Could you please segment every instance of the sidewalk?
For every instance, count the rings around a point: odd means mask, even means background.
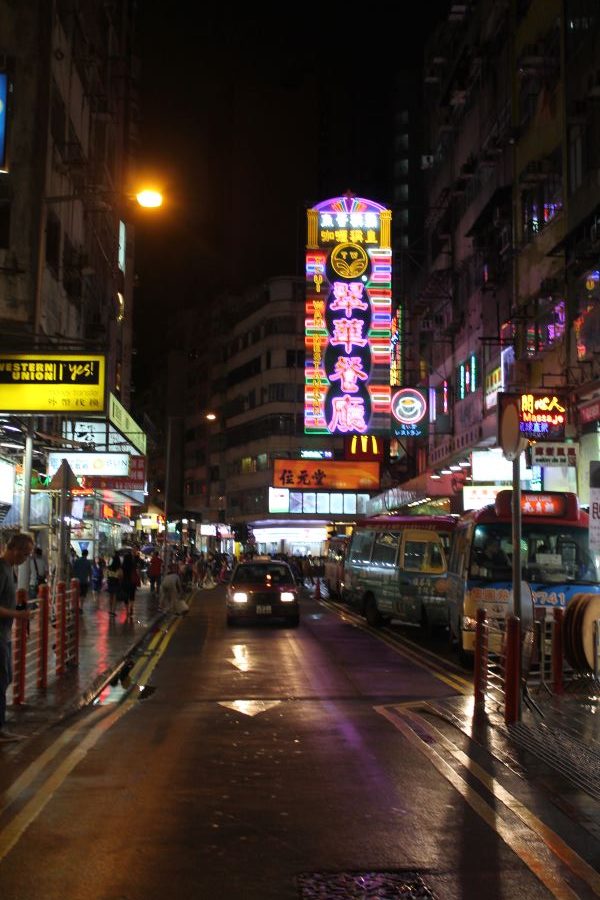
[[[96,601],[89,593],[84,602],[84,611],[80,617],[79,664],[60,678],[51,678],[45,691],[31,692],[22,706],[12,704],[12,687],[8,691],[7,727],[27,737],[32,737],[92,700],[104,689],[117,674],[126,659],[136,646],[142,642],[148,633],[165,615],[158,608],[158,597],[145,585],[137,589],[133,621],[127,621],[125,606],[118,603],[116,617],[109,616],[108,594],[104,590]]]

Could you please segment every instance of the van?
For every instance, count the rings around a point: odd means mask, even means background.
[[[360,612],[371,626],[377,627],[392,619],[421,626],[426,631],[439,627],[446,627],[448,623],[447,603],[445,593],[438,590],[438,583],[446,576],[449,547],[456,520],[451,516],[381,516],[362,520],[353,530],[344,566],[344,579],[341,587],[342,599]]]

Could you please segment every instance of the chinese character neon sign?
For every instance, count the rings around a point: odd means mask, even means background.
[[[305,333],[306,358],[305,371],[305,432],[316,434],[389,434],[390,419],[391,305],[391,212],[377,203],[352,196],[345,196],[325,201],[308,210],[308,234],[306,258],[306,277],[307,283]]]
[[[505,393],[498,395],[500,399],[500,413],[505,406],[512,403],[518,405],[519,415],[519,431],[522,436],[534,441],[560,441],[564,440],[567,421],[567,402],[564,396],[551,390],[546,392],[539,391],[525,391],[518,395]]]

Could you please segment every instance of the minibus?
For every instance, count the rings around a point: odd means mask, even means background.
[[[364,519],[354,527],[344,565],[343,581],[341,585],[342,599],[365,616],[369,624],[376,627],[392,619],[419,625],[428,631],[439,626],[446,627],[448,620],[446,596],[438,590],[438,584],[446,574],[448,554],[451,536],[456,524],[456,518],[451,516],[397,516],[389,515]]]
[[[448,601],[450,639],[457,642],[461,661],[468,665],[473,660],[477,608],[485,608],[491,624],[496,622],[501,629],[512,600],[512,561],[513,553],[512,530],[512,490],[502,490],[497,495],[494,504],[470,511],[461,516],[456,526],[445,585]],[[531,588],[534,609],[565,607],[575,594],[581,592],[598,593],[600,588],[595,560],[589,549],[588,514],[579,508],[578,497],[573,493],[524,492],[521,496],[521,577]]]

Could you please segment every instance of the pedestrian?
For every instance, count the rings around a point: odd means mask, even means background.
[[[152,554],[148,568],[148,575],[150,583],[150,592],[160,591],[162,571],[162,560],[156,550]]]
[[[92,579],[92,566],[91,562],[88,558],[88,549],[83,549],[81,553],[81,557],[76,557],[72,567],[72,577],[79,582],[79,610],[83,613],[83,603],[87,594],[90,583]]]
[[[29,560],[29,599],[37,599],[39,586],[47,583],[48,579],[48,566],[43,556],[42,547],[36,546],[32,555]]]
[[[92,567],[92,578],[91,576],[92,592],[97,603],[99,600],[99,594],[101,593],[104,581],[105,563],[104,559],[101,557],[95,557]]]
[[[163,578],[160,591],[159,609],[175,614],[186,611],[188,608],[182,596],[183,592],[180,576],[176,564],[169,567],[169,573]]]
[[[33,551],[34,542],[28,534],[18,533],[9,538],[4,554],[0,557],[0,743],[21,740],[22,736],[6,730],[6,693],[12,681],[12,627],[14,619],[30,619],[33,613],[28,608],[16,610],[16,568],[27,560]]]
[[[109,616],[116,617],[116,609],[117,595],[119,594],[123,573],[119,554],[115,552],[107,568],[107,588],[109,596]]]
[[[132,621],[133,617],[136,590],[140,583],[140,575],[136,560],[131,552],[126,552],[123,557],[121,590],[123,599],[126,605],[128,619]]]

